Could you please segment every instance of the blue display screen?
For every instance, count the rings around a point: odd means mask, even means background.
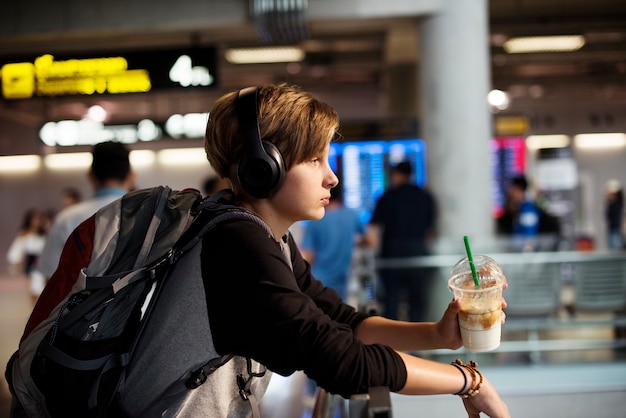
[[[426,153],[424,141],[419,139],[410,139],[408,140],[374,141],[361,141],[337,143],[331,143],[331,149],[329,157],[331,167],[343,182],[344,205],[358,211],[361,221],[368,223],[377,200],[389,185],[388,176],[390,167],[402,161],[410,161],[413,167],[413,182],[422,187],[426,185]]]

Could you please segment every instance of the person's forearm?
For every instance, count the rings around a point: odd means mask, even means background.
[[[357,337],[367,344],[377,343],[387,345],[398,351],[426,350],[444,348],[452,348],[449,341],[445,341],[438,331],[436,323],[430,322],[416,323],[390,320],[379,316],[374,316],[365,320],[357,327],[356,332]]]
[[[468,376],[451,364],[440,363],[420,358],[404,353],[399,353],[405,363],[407,371],[407,380],[404,387],[397,393],[408,395],[454,394],[463,390],[467,385]]]
[[[398,393],[406,395],[420,395],[453,394],[461,396],[465,408],[469,417],[479,417],[481,412],[492,418],[510,418],[507,405],[503,401],[489,380],[476,369],[477,364],[464,364],[457,360],[456,365],[435,362],[416,357],[405,353],[398,353],[403,359],[407,372],[407,379],[404,386]]]

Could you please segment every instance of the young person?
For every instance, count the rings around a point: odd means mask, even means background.
[[[459,302],[451,302],[438,323],[408,323],[360,313],[343,302],[336,292],[313,277],[309,265],[302,257],[287,229],[296,221],[322,219],[333,188],[338,180],[328,164],[329,146],[338,129],[338,116],[333,108],[294,86],[282,84],[245,89],[222,95],[211,108],[206,130],[205,147],[208,160],[219,176],[230,179],[234,193],[228,204],[236,204],[264,222],[236,219],[219,224],[202,238],[201,243],[184,255],[175,266],[179,280],[167,282],[163,292],[171,305],[155,311],[143,334],[155,336],[138,343],[120,401],[128,416],[199,417],[248,417],[256,404],[248,401],[263,397],[272,372],[287,376],[300,370],[328,392],[346,397],[367,391],[372,386],[386,386],[395,392],[408,395],[437,394],[460,394],[470,417],[478,417],[481,411],[493,418],[509,418],[508,409],[490,382],[472,366],[437,363],[410,355],[406,351],[442,348],[459,349],[461,342],[457,314],[460,309]],[[164,396],[168,382],[162,381],[178,364],[202,347],[202,359],[231,354],[235,357],[209,375],[206,382],[180,399]],[[63,298],[71,284],[61,282],[63,275],[54,273],[45,291],[53,299]],[[36,319],[48,316],[46,304],[38,303],[26,328],[26,335]],[[61,258],[71,257],[73,241],[69,238]]]
[[[226,94],[217,100],[211,109],[206,131],[205,146],[208,160],[220,176],[230,179],[235,194],[234,203],[253,212],[266,222],[273,235],[244,221],[235,221],[216,228],[210,239],[221,244],[201,253],[201,264],[207,273],[206,295],[213,342],[218,352],[249,356],[274,372],[285,375],[301,370],[326,390],[346,397],[365,392],[372,386],[388,386],[394,392],[409,395],[442,394],[474,394],[463,399],[469,417],[477,417],[481,411],[493,418],[509,417],[507,407],[487,378],[465,368],[426,360],[406,353],[411,350],[445,348],[456,349],[461,346],[457,317],[460,307],[456,301],[451,302],[438,323],[408,323],[360,313],[342,301],[335,291],[315,279],[287,230],[296,221],[321,219],[329,202],[330,191],[339,182],[328,163],[329,144],[338,130],[338,116],[333,108],[294,86],[282,84],[264,86]],[[478,393],[471,390],[481,380],[482,384]]]

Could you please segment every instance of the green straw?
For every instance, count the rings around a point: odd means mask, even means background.
[[[480,287],[480,285],[477,274],[471,250],[468,236],[464,236],[464,240],[466,251],[468,258],[473,278],[476,287]]]

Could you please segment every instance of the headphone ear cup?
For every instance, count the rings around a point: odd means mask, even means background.
[[[264,155],[250,155],[244,154],[238,164],[237,171],[239,182],[245,191],[252,196],[258,198],[264,198],[272,196],[284,183],[285,175],[285,164],[281,153],[275,145],[266,141],[262,141],[262,146],[265,151]]]

